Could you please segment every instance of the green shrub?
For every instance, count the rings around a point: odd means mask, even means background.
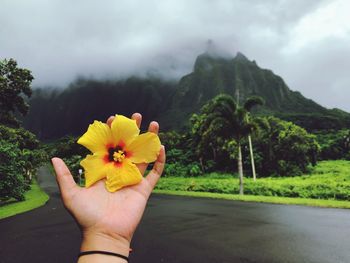
[[[176,163],[167,163],[164,170],[164,176],[168,177],[169,176],[185,177],[189,177],[191,176],[193,177],[202,175],[202,172],[198,163],[195,163],[195,162],[188,165],[184,165],[180,163],[174,162]]]
[[[253,137],[256,170],[259,176],[267,177],[272,175],[285,176],[297,176],[307,172],[310,165],[316,165],[317,156],[320,150],[320,147],[316,140],[316,136],[308,133],[306,130],[290,122],[287,122],[274,117],[266,117],[258,119],[264,124],[264,126],[257,135]],[[248,152],[244,154],[247,156]]]
[[[24,195],[25,191],[29,189],[29,185],[26,181],[24,175],[25,162],[22,157],[22,154],[17,144],[10,143],[7,141],[0,139],[0,158],[1,162],[0,169],[0,200],[3,201],[12,198],[19,200],[24,200]]]
[[[182,165],[178,163],[167,163],[165,166],[164,173],[163,177],[164,176],[168,177],[169,176],[180,176],[184,177],[187,176],[187,167]]]
[[[0,125],[0,138],[5,141],[11,144],[17,145],[17,147],[21,152],[21,161],[24,161],[24,168],[26,176],[30,180],[32,175],[36,173],[37,169],[44,163],[48,161],[48,157],[45,151],[40,148],[39,142],[34,134],[22,128],[18,128],[16,129],[7,127],[7,126]]]
[[[344,129],[336,131],[329,130],[325,131],[316,133],[317,139],[321,147],[320,159],[325,160],[330,160],[343,159],[350,160],[350,129]]]
[[[198,176],[202,174],[202,172],[198,164],[192,164],[190,167],[189,172],[191,176]]]

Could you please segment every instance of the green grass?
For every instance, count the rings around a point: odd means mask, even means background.
[[[339,160],[335,161],[322,161],[316,166],[310,174],[306,174],[302,176],[290,177],[278,177],[260,178],[255,182],[250,178],[245,178],[245,195],[250,196],[279,197],[286,197],[308,199],[326,199],[330,202],[335,200],[350,201],[350,161]],[[212,173],[213,174],[205,175],[198,177],[163,177],[158,183],[156,189],[173,192],[173,191],[192,192],[202,192],[233,195],[238,194],[239,187],[237,175]]]
[[[25,200],[23,201],[15,202],[14,200],[10,200],[1,206],[0,207],[0,219],[1,219],[21,213],[28,211],[41,206],[45,204],[48,201],[49,197],[45,192],[43,192],[35,180],[33,180],[33,182],[31,186],[31,189],[25,193]]]
[[[220,199],[240,201],[251,202],[271,203],[276,204],[299,205],[303,205],[319,207],[338,208],[345,208],[350,209],[350,201],[325,200],[319,199],[295,198],[282,197],[270,196],[263,196],[245,195],[223,194],[204,192],[179,191],[163,190],[154,190],[153,193],[158,194],[163,194],[184,196],[208,198]]]

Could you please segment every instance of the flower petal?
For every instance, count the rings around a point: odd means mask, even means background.
[[[137,137],[140,131],[137,125],[135,120],[133,120],[122,115],[116,115],[111,125],[111,128],[114,140],[118,145],[123,144],[123,146],[127,145],[133,140]]]
[[[124,161],[119,165],[110,166],[108,170],[107,171],[107,176],[106,187],[109,192],[114,192],[118,190],[123,187],[136,184],[140,182],[142,180],[142,176],[139,170],[130,160],[126,159],[124,159]]]
[[[85,186],[88,187],[95,183],[96,182],[106,177],[106,172],[109,166],[112,166],[103,159],[104,155],[103,151],[98,153],[93,154],[95,155],[88,155],[85,159],[80,162],[80,165],[84,168],[85,174]]]
[[[147,132],[140,135],[134,140],[126,147],[127,155],[131,157],[128,158],[134,163],[148,163],[153,162],[156,160],[160,150],[161,145],[159,137],[154,133],[150,132]]]
[[[100,151],[107,151],[106,146],[114,143],[110,127],[106,124],[99,121],[94,121],[94,123],[89,125],[87,132],[84,134],[79,138],[78,143],[84,146],[92,152],[94,153]]]

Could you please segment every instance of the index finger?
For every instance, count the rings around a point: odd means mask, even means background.
[[[165,147],[162,145],[157,159],[153,166],[153,168],[145,178],[148,183],[149,183],[150,187],[150,192],[153,190],[159,179],[164,169],[166,157],[165,151]]]

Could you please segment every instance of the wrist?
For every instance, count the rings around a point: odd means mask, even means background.
[[[130,242],[125,238],[121,236],[117,235],[112,236],[98,231],[91,230],[89,231],[83,231],[83,238],[81,246],[80,252],[97,250],[102,251],[106,251],[119,254],[128,257],[130,248]],[[105,256],[108,257],[110,256]]]

